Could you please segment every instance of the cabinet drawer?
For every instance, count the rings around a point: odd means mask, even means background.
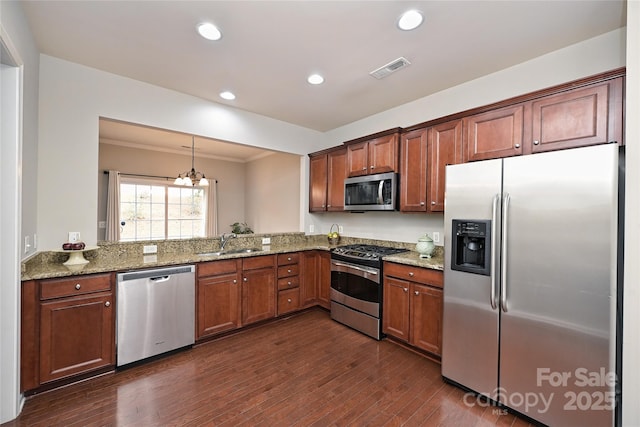
[[[226,274],[236,273],[238,269],[239,260],[223,260],[219,261],[213,261],[201,263],[197,264],[197,276],[202,277]]]
[[[297,264],[293,264],[291,265],[287,265],[278,267],[278,278],[283,278],[288,277],[295,276],[299,274],[299,265]]]
[[[277,257],[277,262],[279,266],[293,264],[297,264],[299,261],[299,253],[286,253],[284,254],[279,254]]]
[[[56,279],[41,281],[40,299],[44,300],[90,293],[101,291],[107,291],[111,290],[111,274],[103,274],[99,275],[75,277],[60,279]]]
[[[278,315],[298,310],[299,306],[299,288],[290,289],[278,292]]]
[[[275,266],[276,260],[276,255],[266,255],[264,256],[260,256],[245,258],[242,260],[243,264],[243,270],[249,270]]]
[[[290,277],[282,278],[278,279],[278,290],[283,290],[293,288],[295,288],[299,286],[299,276],[292,276]]]
[[[443,275],[442,271],[423,268],[399,264],[395,263],[385,262],[384,267],[384,272],[385,276],[391,276],[402,279],[434,286],[441,287],[443,286]]]

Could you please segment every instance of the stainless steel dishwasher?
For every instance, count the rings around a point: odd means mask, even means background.
[[[195,331],[195,265],[184,266],[135,271],[117,274],[117,366],[123,365],[193,344]]]

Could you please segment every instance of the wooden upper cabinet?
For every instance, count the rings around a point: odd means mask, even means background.
[[[328,161],[326,153],[319,155],[314,155],[310,156],[310,164],[309,169],[310,173],[309,182],[309,212],[317,212],[326,211],[327,197],[328,167]]]
[[[400,140],[400,210],[404,212],[426,212],[427,208],[427,151],[428,147],[427,140],[427,128],[415,130],[402,134]]]
[[[447,165],[459,164],[463,162],[462,147],[462,120],[455,120],[448,122],[436,125],[430,128],[428,134],[428,212],[440,212],[444,211],[445,176],[445,169]]]
[[[530,148],[532,153],[614,142],[622,142],[622,77],[596,85],[572,90],[554,95],[547,96],[532,102],[532,141]]]
[[[327,154],[328,171],[327,194],[327,211],[344,211],[344,181],[347,176],[347,151],[345,147]]]
[[[463,162],[508,157],[523,154],[524,112],[525,108],[524,104],[518,104],[470,116],[463,119],[463,127],[464,131],[463,138]]]
[[[349,177],[390,172],[398,172],[398,148],[399,132],[395,132],[376,137],[372,139],[356,143],[348,144],[347,149],[347,169]]]
[[[347,150],[344,146],[328,152],[324,152],[310,155],[309,203],[309,212],[344,211],[344,180],[347,176]]]

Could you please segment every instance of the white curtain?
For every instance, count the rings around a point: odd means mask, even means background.
[[[207,231],[207,237],[216,237],[218,234],[218,211],[217,207],[218,203],[217,198],[217,181],[218,180],[214,179],[209,180],[210,185],[208,186],[207,199],[207,217],[206,221]]]
[[[120,237],[120,220],[119,216],[120,210],[120,175],[118,171],[110,170],[109,172],[108,185],[107,204],[106,227],[105,241],[119,241]]]

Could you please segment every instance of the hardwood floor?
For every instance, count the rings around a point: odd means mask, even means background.
[[[394,343],[385,340],[378,342],[331,320],[325,311],[313,310],[298,315],[222,338],[176,354],[84,382],[29,397],[19,418],[5,425],[12,426],[184,426],[449,426],[528,426],[526,421],[490,407],[464,405],[464,391],[442,382],[439,365]]]

